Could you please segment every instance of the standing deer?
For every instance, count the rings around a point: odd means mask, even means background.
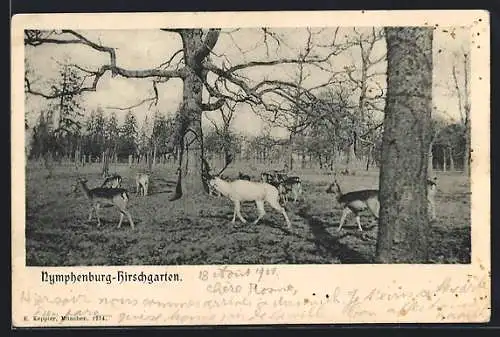
[[[218,191],[224,196],[228,197],[234,204],[234,209],[232,221],[233,225],[235,223],[236,215],[243,223],[247,222],[240,213],[240,203],[243,201],[255,201],[258,212],[258,218],[251,224],[257,224],[260,219],[265,215],[264,203],[268,202],[270,206],[279,212],[284,216],[288,228],[291,228],[291,224],[285,210],[280,204],[279,200],[280,196],[277,188],[269,184],[260,182],[253,182],[239,179],[231,182],[223,180],[217,176],[209,178],[208,184]]]
[[[120,212],[120,219],[117,227],[120,228],[125,214],[129,220],[132,230],[135,226],[130,213],[127,209],[129,197],[126,189],[120,188],[104,188],[100,187],[92,189],[89,189],[86,184],[88,179],[82,178],[78,178],[77,184],[73,185],[73,192],[77,192],[80,187],[88,200],[90,201],[91,207],[88,221],[91,221],[94,210],[95,210],[99,228],[101,224],[99,212],[100,207],[110,205],[118,208]]]
[[[343,211],[338,229],[340,231],[344,223],[346,218],[350,213],[354,213],[359,230],[363,232],[360,221],[360,213],[364,210],[368,209],[374,217],[378,220],[380,207],[379,198],[378,196],[379,190],[370,189],[354,191],[344,194],[343,194],[335,177],[334,180],[325,192],[335,194],[337,201],[343,209]]]
[[[359,213],[367,208],[377,221],[379,217],[380,204],[378,194],[379,190],[369,189],[355,191],[343,194],[335,177],[333,182],[329,187],[326,192],[335,194],[339,203],[343,209],[343,211],[338,229],[340,231],[346,218],[349,213],[354,213],[356,217],[356,221],[358,225],[359,230],[362,231]],[[435,196],[437,189],[437,178],[435,177],[432,179],[427,180],[427,206],[429,218],[432,222],[436,219],[435,200]]]
[[[149,179],[149,175],[145,173],[137,173],[135,178],[136,182],[136,194],[144,196],[148,195]]]

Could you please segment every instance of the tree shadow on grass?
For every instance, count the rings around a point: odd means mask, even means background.
[[[344,233],[337,237],[331,235],[325,228],[330,223],[326,223],[316,217],[313,216],[308,213],[309,207],[305,206],[299,210],[297,214],[306,220],[315,238],[313,241],[319,251],[323,251],[331,257],[339,259],[344,264],[366,264],[373,263],[373,257],[367,256],[359,252],[352,249],[347,245],[339,241],[339,239],[349,234]],[[364,239],[364,234],[359,234],[360,238]]]

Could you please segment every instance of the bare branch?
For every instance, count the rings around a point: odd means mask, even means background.
[[[462,97],[458,82],[456,71],[456,67],[457,66],[453,65],[452,70],[452,74],[454,82],[458,100],[458,105],[461,118],[462,122],[466,121],[465,120],[464,109],[463,108]]]
[[[225,101],[224,97],[220,99],[213,103],[203,103],[201,109],[204,111],[211,111],[216,110],[220,108],[224,105]]]
[[[205,39],[203,43],[203,48],[201,48],[197,51],[196,58],[201,61],[202,60],[206,58],[212,50],[217,42],[220,34],[220,28],[214,29],[211,28],[206,35]]]
[[[113,76],[119,75],[128,78],[152,78],[157,77],[167,79],[174,77],[180,78],[184,78],[185,74],[185,69],[175,70],[152,69],[138,70],[129,70],[116,66],[116,54],[114,48],[104,46],[93,42],[89,40],[81,34],[71,30],[62,30],[62,34],[68,34],[77,38],[69,40],[63,39],[59,40],[51,38],[46,38],[37,33],[26,33],[25,42],[32,45],[39,45],[43,43],[72,44],[76,43],[88,46],[93,49],[110,55],[110,64],[103,65],[97,70],[91,70],[78,66],[76,68],[88,74],[92,74],[94,78],[92,85],[88,86],[84,86],[65,94],[76,95],[85,92],[89,92],[96,91],[98,82],[107,71],[111,71]],[[25,79],[26,87],[28,93],[50,99],[61,97],[61,93],[49,94],[32,88],[29,79]]]
[[[171,57],[168,61],[164,62],[158,66],[158,68],[167,67],[169,67],[174,58],[179,54],[183,52],[183,49],[179,49],[181,50],[176,51]]]

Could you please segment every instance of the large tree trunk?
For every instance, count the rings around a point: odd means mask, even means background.
[[[429,223],[427,215],[427,174],[430,137],[430,125],[432,105],[432,28],[392,28],[385,28],[387,47],[387,101],[385,110],[380,181],[380,212],[378,236],[376,251],[376,261],[382,263],[424,263],[428,262]]]
[[[204,165],[201,164],[204,158],[203,137],[201,125],[201,118],[203,110],[202,91],[203,93],[203,80],[208,75],[203,70],[202,64],[204,60],[209,54],[218,39],[218,32],[213,32],[209,33],[204,37],[201,29],[183,29],[180,33],[182,40],[187,72],[183,79],[183,99],[179,113],[181,114],[178,127],[178,134],[189,146],[193,161],[186,156],[179,156],[178,166],[182,171],[184,164],[188,164],[187,174],[184,178],[180,178],[184,174],[178,174],[178,186],[182,186],[182,193],[176,193],[173,200],[179,198],[184,194],[191,194],[208,192],[208,187],[202,178],[203,174]],[[180,150],[184,151],[183,145]]]

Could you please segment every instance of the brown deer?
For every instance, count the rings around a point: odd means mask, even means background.
[[[343,211],[338,229],[339,232],[341,230],[347,216],[351,213],[355,214],[357,224],[360,231],[363,231],[360,221],[360,213],[364,210],[368,209],[373,216],[378,220],[380,207],[379,198],[379,191],[374,189],[357,190],[343,194],[335,177],[334,180],[325,192],[335,194],[337,201],[343,209]]]
[[[120,219],[117,227],[120,228],[125,214],[127,216],[132,229],[135,227],[130,213],[127,209],[129,198],[127,190],[122,188],[103,188],[101,187],[90,189],[86,186],[87,179],[83,178],[79,178],[73,188],[73,192],[77,192],[80,187],[89,201],[90,201],[91,207],[88,221],[91,221],[94,210],[95,210],[98,223],[98,228],[101,224],[99,210],[102,206],[106,206],[110,205],[118,208],[120,212]]]

